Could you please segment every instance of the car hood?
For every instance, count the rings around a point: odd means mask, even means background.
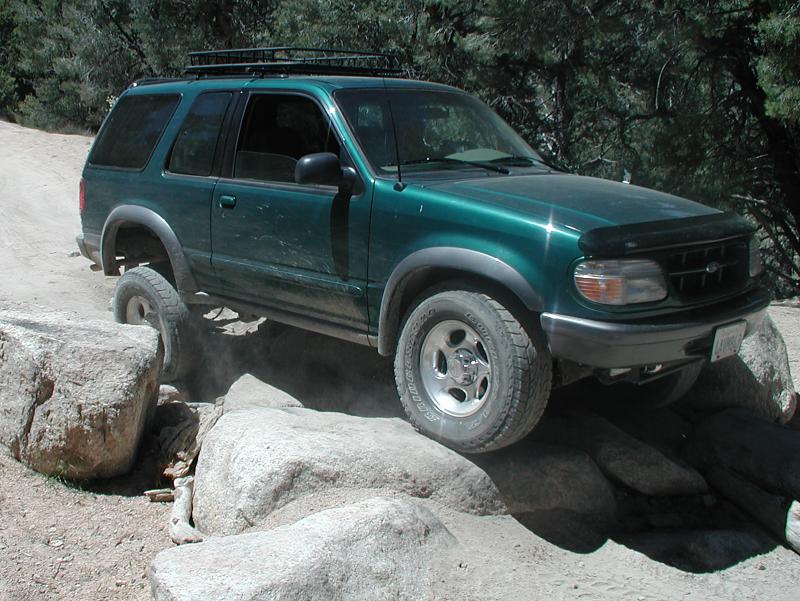
[[[585,232],[594,228],[682,218],[720,213],[715,209],[683,198],[641,187],[597,178],[558,173],[494,177],[434,183],[426,186],[442,193],[473,201],[494,203],[510,210],[528,215],[535,220],[561,225],[580,232]]]

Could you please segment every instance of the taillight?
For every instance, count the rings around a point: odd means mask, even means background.
[[[85,212],[85,180],[81,177],[79,187],[79,211],[81,215]]]

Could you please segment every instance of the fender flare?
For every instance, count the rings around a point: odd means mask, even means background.
[[[495,257],[478,251],[455,247],[431,247],[414,252],[405,258],[395,267],[387,281],[383,294],[381,303],[378,332],[378,351],[380,355],[387,356],[392,354],[399,327],[401,302],[405,288],[412,276],[425,270],[439,268],[452,269],[474,274],[498,283],[515,294],[526,307],[532,311],[539,312],[543,310],[544,304],[541,296],[525,278],[514,268]]]
[[[152,231],[159,239],[166,250],[172,267],[178,291],[182,293],[194,293],[198,290],[182,248],[180,241],[165,219],[153,210],[137,205],[121,205],[113,209],[106,220],[104,225],[100,243],[102,268],[105,275],[118,275],[118,269],[114,250],[117,234],[121,226],[127,224],[141,225]]]

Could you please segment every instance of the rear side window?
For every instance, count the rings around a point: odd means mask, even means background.
[[[222,123],[232,95],[229,91],[201,94],[192,106],[185,120],[174,145],[168,169],[171,173],[201,176],[206,176],[211,173],[215,153]]]
[[[124,97],[118,101],[108,119],[96,143],[89,160],[90,164],[123,168],[140,169],[145,166],[165,127],[180,100],[179,95],[134,95]]]

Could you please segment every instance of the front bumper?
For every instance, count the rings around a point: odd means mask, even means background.
[[[743,320],[747,322],[746,336],[760,325],[770,300],[768,293],[760,288],[730,301],[696,310],[645,321],[613,322],[598,321],[550,313],[542,313],[540,319],[542,327],[547,336],[553,358],[565,359],[588,366],[602,369],[639,367],[647,365],[664,364],[708,357],[713,343],[714,333],[717,327]]]

